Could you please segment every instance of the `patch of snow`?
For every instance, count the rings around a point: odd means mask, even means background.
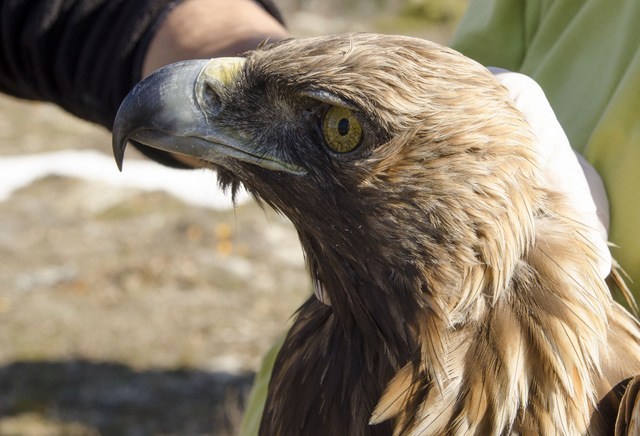
[[[51,175],[63,176],[98,181],[118,187],[129,187],[149,191],[163,191],[191,205],[219,210],[232,208],[231,196],[220,189],[217,185],[216,173],[211,170],[202,169],[194,170],[182,170],[165,167],[151,161],[135,160],[126,160],[122,174],[119,172],[112,157],[93,150],[66,150],[55,152],[16,156],[0,156],[0,202],[8,200],[15,191],[29,185],[39,179]],[[240,204],[248,200],[249,195],[243,191],[238,194],[237,202]]]

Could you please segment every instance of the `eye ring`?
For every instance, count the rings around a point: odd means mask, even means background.
[[[339,106],[331,106],[325,113],[322,119],[321,126],[322,133],[326,144],[333,151],[339,153],[346,153],[354,150],[360,146],[364,138],[364,131],[362,125],[356,116],[353,110]]]

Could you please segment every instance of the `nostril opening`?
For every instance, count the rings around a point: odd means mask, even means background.
[[[222,97],[220,94],[220,84],[213,81],[206,80],[203,85],[200,97],[200,104],[202,109],[206,115],[215,117],[222,111]]]

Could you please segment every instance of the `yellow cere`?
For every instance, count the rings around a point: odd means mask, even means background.
[[[322,121],[322,131],[326,144],[333,150],[340,153],[345,153],[356,149],[362,142],[364,135],[363,129],[361,124],[355,116],[353,110],[338,106],[333,106],[326,112]]]
[[[230,86],[237,78],[238,74],[244,66],[245,60],[244,58],[234,57],[223,57],[219,58],[213,58],[205,67],[203,73],[207,75],[209,78],[213,78],[220,82],[223,86]]]

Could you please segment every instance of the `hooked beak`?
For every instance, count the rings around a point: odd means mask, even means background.
[[[250,138],[240,132],[220,125],[217,116],[224,110],[221,97],[228,95],[244,65],[245,58],[216,58],[208,60],[192,60],[175,63],[161,68],[140,82],[127,96],[119,108],[113,127],[113,154],[121,171],[127,141],[131,139],[156,149],[185,155],[222,165],[229,159],[244,161],[267,169],[295,174],[305,174],[304,170],[299,166],[279,160],[275,157],[256,152],[255,147]]]

